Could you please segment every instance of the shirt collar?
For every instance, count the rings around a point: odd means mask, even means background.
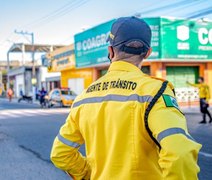
[[[129,72],[136,71],[142,73],[142,72],[139,68],[132,64],[125,61],[120,61],[122,60],[113,62],[112,63],[110,66],[108,71],[110,72],[111,71],[125,71]]]

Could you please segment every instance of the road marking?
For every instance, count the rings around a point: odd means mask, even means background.
[[[9,114],[3,114],[3,116],[1,116],[1,119],[4,119],[8,117],[14,118],[19,116],[15,114],[11,114],[7,113]]]
[[[47,116],[53,114],[60,114],[69,113],[70,111],[70,109],[68,108],[66,109],[22,109],[18,110],[16,109],[0,111],[0,119],[13,118],[26,117],[35,116],[39,114],[40,115]]]
[[[203,152],[199,152],[199,154],[204,156],[207,157],[212,158],[212,154],[207,153]]]

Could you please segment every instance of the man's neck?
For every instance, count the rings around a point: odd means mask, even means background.
[[[140,69],[141,69],[142,63],[142,61],[132,61],[125,59],[127,60],[123,59],[115,59],[117,60],[112,60],[112,62],[121,61],[127,62],[131,64],[132,64]]]

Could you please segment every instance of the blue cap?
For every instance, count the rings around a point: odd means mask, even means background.
[[[114,22],[111,28],[111,32],[110,33],[107,41],[109,41],[111,46],[113,47],[117,47],[121,50],[127,52],[125,53],[134,54],[139,54],[146,53],[150,47],[151,37],[151,30],[149,26],[144,20],[134,17],[121,17]],[[134,41],[138,41],[142,43],[143,44],[143,48],[135,48],[127,46],[125,45],[127,44]]]

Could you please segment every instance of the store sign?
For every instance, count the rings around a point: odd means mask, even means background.
[[[200,59],[205,60],[212,59],[212,23],[207,22],[202,22],[187,20],[180,20],[164,18],[143,18],[149,25],[152,31],[152,37],[151,46],[153,50],[151,56],[147,59],[167,59],[171,60],[180,59],[187,59],[185,60],[194,59]],[[101,64],[110,63],[107,57],[108,53],[107,48],[109,44],[106,42],[112,23],[113,25],[114,20],[105,23],[83,32],[78,34],[74,36],[75,41],[75,45],[76,67],[82,67],[95,66]]]
[[[110,31],[110,28],[114,20],[105,23],[98,26],[76,35],[75,34],[74,40],[75,38],[75,51],[76,63],[76,67],[84,67],[96,65],[109,62],[108,58],[107,57],[107,50],[108,44],[106,41]]]
[[[108,56],[108,50],[107,48],[109,44],[106,41],[110,31],[112,25],[115,20],[112,20],[106,23],[105,23],[93,28],[79,34],[75,35],[74,40],[75,38],[75,49],[76,63],[76,67],[82,67],[95,66],[99,64],[102,64],[109,63]],[[152,29],[152,39],[151,46],[153,47],[153,51],[150,57],[151,59],[155,59],[160,57],[159,51],[160,47],[159,40],[159,33],[160,29],[159,22],[160,18],[148,18],[144,20],[149,24],[151,29]]]
[[[152,52],[149,58],[147,59],[156,59],[160,58],[161,54],[160,53],[160,45],[161,47],[160,42],[160,18],[145,18],[144,20],[148,23],[151,29],[152,33],[152,37],[151,42]]]
[[[58,60],[49,61],[48,66],[48,71],[53,72],[58,72],[62,70],[66,70],[71,69],[75,67],[75,59],[73,55],[69,57],[68,57]]]
[[[209,43],[212,45],[212,26],[210,30],[209,30],[205,28],[200,28],[198,32],[198,38],[200,43],[205,45]]]
[[[164,59],[192,59],[205,60],[212,59],[212,23],[187,20],[174,20],[166,19],[162,18],[161,21],[162,51],[161,58]]]

